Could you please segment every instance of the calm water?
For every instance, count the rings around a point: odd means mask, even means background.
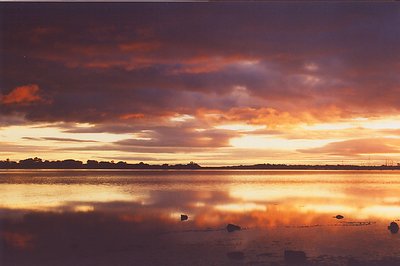
[[[0,264],[5,265],[268,265],[282,265],[291,264],[284,257],[284,250],[304,251],[307,257],[305,265],[400,265],[400,235],[391,233],[386,226],[400,218],[400,172],[394,171],[39,171],[0,171]],[[228,223],[240,225],[244,230],[232,232],[225,230]],[[181,213],[189,216],[188,221],[180,221]],[[338,213],[345,217],[340,220],[334,218]]]

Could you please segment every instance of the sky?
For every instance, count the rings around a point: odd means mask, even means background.
[[[312,164],[351,164],[370,165],[400,162],[400,2],[294,2],[161,3],[0,3],[0,160],[17,160],[32,157],[54,160],[62,159],[97,160],[157,163],[185,163],[193,160],[201,165],[230,165],[263,163]]]

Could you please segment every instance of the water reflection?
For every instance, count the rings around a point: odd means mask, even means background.
[[[183,171],[177,174],[158,172],[134,173],[99,173],[95,175],[62,173],[60,182],[59,173],[42,177],[36,172],[18,176],[18,182],[12,182],[13,177],[1,175],[0,196],[1,261],[3,265],[133,265],[194,265],[268,264],[284,265],[289,262],[285,257],[285,250],[303,251],[307,256],[306,264],[317,265],[349,265],[356,262],[365,265],[376,263],[398,262],[400,238],[398,234],[392,234],[388,224],[397,219],[400,187],[394,180],[393,172],[387,177],[383,174],[359,174],[352,183],[347,180],[349,174],[312,173],[311,177],[301,175],[296,178],[296,172],[283,173],[280,177],[276,170],[271,176],[268,172],[237,172],[219,173],[187,172],[186,179]],[[230,233],[225,229],[228,224],[239,225],[242,230]],[[181,221],[181,214],[187,215],[189,219]],[[343,219],[334,219],[337,214],[344,215]],[[311,180],[319,180],[317,185]]]

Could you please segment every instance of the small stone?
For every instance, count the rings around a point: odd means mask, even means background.
[[[343,219],[345,217],[341,215],[336,215],[335,218],[338,219]]]
[[[237,225],[232,224],[228,224],[226,227],[227,231],[230,232],[237,231],[241,230],[241,227]]]
[[[395,222],[391,222],[389,226],[388,227],[389,231],[390,230],[392,234],[394,234],[398,233],[399,229],[399,227],[397,223]]]
[[[181,221],[184,221],[188,220],[188,215],[182,214],[181,215]]]

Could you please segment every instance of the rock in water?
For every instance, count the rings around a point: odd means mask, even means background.
[[[336,215],[335,218],[338,219],[343,219],[345,217],[341,215]]]
[[[304,263],[305,263],[307,258],[305,252],[302,251],[286,250],[284,252],[284,258],[287,263],[295,264]]]
[[[228,232],[238,231],[241,230],[241,227],[237,225],[232,224],[228,224],[226,228]]]
[[[181,214],[181,221],[185,221],[188,220],[188,215]]]
[[[399,227],[397,223],[395,222],[391,222],[389,226],[388,227],[388,228],[391,232],[393,234],[398,233],[399,229]]]

